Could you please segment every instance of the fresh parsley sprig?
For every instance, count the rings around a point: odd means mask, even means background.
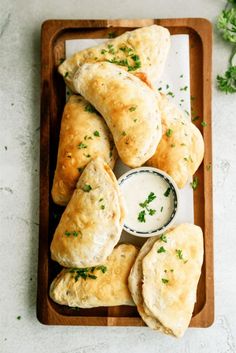
[[[217,25],[217,27],[225,40],[230,42],[232,43],[236,43],[236,8],[232,7],[234,8],[232,8],[228,10],[227,9],[222,11],[218,18]]]
[[[228,93],[235,93],[236,91],[236,66],[230,66],[222,76],[221,75],[217,75],[217,81],[218,87],[219,89],[227,94]]]
[[[220,14],[217,21],[217,27],[223,38],[227,41],[234,45],[229,61],[229,64],[227,69],[223,75],[217,75],[216,80],[217,78],[217,85],[219,90],[226,93],[226,94],[231,93],[236,93],[236,65],[232,62],[236,54],[236,0],[228,0],[226,4],[225,8]]]

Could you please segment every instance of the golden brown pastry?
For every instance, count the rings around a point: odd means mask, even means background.
[[[203,235],[200,227],[190,224],[182,224],[167,232],[153,244],[151,249],[145,257],[142,262],[143,279],[142,292],[144,302],[143,307],[145,312],[158,320],[163,328],[164,331],[177,337],[182,337],[190,322],[196,299],[197,286],[201,272],[201,268],[203,260]]]
[[[62,270],[52,283],[50,289],[50,297],[59,304],[66,305],[73,307],[88,308],[103,306],[134,305],[133,301],[130,294],[127,283],[129,273],[138,252],[134,245],[123,244],[116,247],[104,263],[94,268],[76,269],[66,269]]]
[[[69,100],[65,106],[61,124],[60,138],[58,152],[56,169],[53,182],[52,193],[53,200],[56,204],[65,205],[69,202],[75,188],[78,180],[84,168],[89,162],[93,158],[100,156],[113,168],[116,160],[117,154],[112,137],[103,119],[90,104],[83,97],[74,95],[69,98]]]
[[[122,161],[127,165],[131,167],[136,167],[140,166],[148,160],[154,153],[161,137],[162,133],[160,113],[158,105],[158,95],[154,91],[138,78],[123,70],[119,67],[110,63],[104,62],[93,64],[84,64],[79,68],[74,77],[74,86],[77,92],[91,102],[104,118],[113,136],[118,153]]]
[[[143,276],[142,263],[143,259],[149,252],[154,244],[159,238],[159,236],[153,236],[148,239],[144,244],[140,250],[131,270],[128,280],[128,286],[135,304],[140,315],[144,322],[151,328],[163,332],[168,333],[168,330],[163,327],[159,320],[150,313],[147,314],[144,308],[144,304],[142,292],[142,286]]]
[[[179,188],[183,188],[191,177],[196,171],[203,160],[204,152],[204,143],[203,138],[198,128],[186,118],[185,113],[172,103],[163,94],[162,99],[159,99],[159,106],[161,111],[162,127],[162,137],[160,142],[157,147],[155,154],[147,161],[146,165],[158,168],[168,173],[175,181]]]
[[[170,45],[170,33],[166,28],[155,25],[141,28],[128,32],[127,32],[116,38],[111,39],[104,43],[91,48],[80,51],[64,61],[59,67],[59,73],[63,76],[66,83],[74,92],[75,90],[73,83],[74,74],[81,65],[85,63],[92,63],[106,61],[122,66],[126,70],[133,74],[140,73],[144,73],[151,80],[155,80],[159,78],[163,70],[169,49]]]
[[[64,267],[86,267],[95,266],[103,263],[110,254],[117,243],[120,237],[124,221],[124,209],[123,202],[117,181],[110,167],[100,158],[96,158],[89,163],[84,170],[78,182],[75,190],[66,208],[56,229],[51,245],[51,253],[52,259],[56,261]]]

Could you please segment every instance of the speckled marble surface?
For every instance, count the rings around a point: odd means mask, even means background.
[[[0,98],[1,119],[0,138],[0,159],[1,163],[0,176],[1,229],[0,242],[0,353],[26,353],[30,352],[59,353],[99,353],[132,352],[199,353],[235,353],[236,325],[236,279],[235,272],[236,244],[235,239],[236,181],[236,95],[225,95],[217,91],[213,83],[214,203],[215,251],[215,286],[216,314],[214,326],[207,329],[189,329],[180,341],[151,331],[147,328],[85,327],[50,327],[41,325],[37,320],[35,312],[38,234],[38,212],[39,134],[40,129],[39,114],[39,80],[40,64],[39,59],[40,25],[47,18],[92,18],[205,17],[214,22],[224,4],[224,0],[182,0],[147,0],[143,1],[113,0],[108,1],[76,0],[61,1],[51,0],[32,1],[22,0],[0,0],[0,75],[1,79]],[[213,78],[219,72],[224,71],[229,53],[229,48],[218,36],[214,35]],[[19,321],[16,316],[22,316]]]

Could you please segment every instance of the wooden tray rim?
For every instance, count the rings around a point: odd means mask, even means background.
[[[45,48],[50,48],[51,44],[59,34],[65,30],[71,29],[90,28],[135,27],[140,27],[150,25],[155,23],[167,27],[188,27],[197,33],[201,39],[203,47],[203,74],[205,78],[203,85],[203,115],[208,117],[208,121],[211,120],[211,44],[205,47],[204,42],[205,36],[210,34],[210,40],[211,38],[212,27],[211,22],[203,18],[180,18],[176,19],[139,19],[135,20],[129,19],[121,20],[117,19],[111,20],[102,19],[82,20],[67,20],[59,19],[55,20],[51,19],[44,21],[42,25],[41,50],[41,58],[46,59],[45,52]],[[41,259],[42,245],[39,237],[39,254],[38,277],[38,290],[37,313],[38,320],[44,324],[75,325],[104,325],[111,326],[115,325],[119,326],[144,326],[143,320],[137,317],[91,317],[65,316],[59,313],[52,307],[49,296],[40,299],[40,267],[45,265]],[[208,196],[205,200],[207,204],[208,216],[205,212],[205,232],[209,235],[205,239],[205,246],[210,252],[210,256],[205,258],[206,264],[206,301],[204,306],[200,312],[193,317],[190,327],[208,327],[214,322],[214,294],[213,271],[213,224],[212,217],[213,213],[212,196],[212,171],[206,176],[204,172],[204,184],[207,183]],[[39,236],[43,234],[44,228],[41,221],[41,209],[44,205],[43,200],[49,195],[44,195],[42,191],[46,188],[41,184],[42,180],[42,171],[44,167],[49,168],[48,162],[41,159],[40,164],[40,223]],[[212,154],[211,129],[204,130],[204,137],[208,141],[208,160],[212,161]],[[50,49],[47,55],[48,67],[42,68],[41,75],[41,94],[45,88],[42,78],[42,71],[46,72],[49,82],[50,80],[50,70],[49,63]],[[43,101],[41,101],[41,124],[45,118],[45,108],[46,110],[46,116],[49,117],[50,112]],[[45,136],[41,134],[41,151],[49,146],[50,140],[45,145]],[[201,320],[209,311],[210,313],[205,320],[203,326]],[[49,121],[47,121],[47,127],[49,132]],[[208,97],[207,98],[210,102],[206,100],[206,92]]]

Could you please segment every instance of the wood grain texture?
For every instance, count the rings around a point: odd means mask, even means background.
[[[61,268],[55,262],[51,261],[49,249],[53,234],[63,208],[53,204],[51,197],[51,190],[56,161],[60,123],[65,101],[65,85],[63,79],[57,72],[57,67],[65,55],[65,40],[76,38],[108,38],[109,32],[114,32],[119,35],[126,31],[140,27],[155,24],[161,25],[168,28],[171,34],[188,34],[190,41],[190,70],[191,82],[192,110],[201,118],[195,122],[203,134],[206,148],[204,160],[196,174],[199,179],[199,186],[194,195],[194,215],[195,223],[203,228],[204,236],[205,257],[197,293],[197,300],[190,326],[195,327],[208,327],[213,323],[214,317],[213,244],[213,218],[212,195],[212,169],[207,168],[212,161],[211,108],[211,79],[212,29],[211,24],[207,20],[198,18],[194,19],[153,19],[133,20],[49,20],[43,23],[41,38],[41,107],[40,172],[40,211],[38,276],[37,316],[40,322],[50,325],[89,325],[98,326],[102,325],[113,326],[145,326],[134,307],[119,307],[84,309],[76,310],[53,303],[48,294],[50,283]],[[202,119],[208,124],[204,129],[201,125]]]

